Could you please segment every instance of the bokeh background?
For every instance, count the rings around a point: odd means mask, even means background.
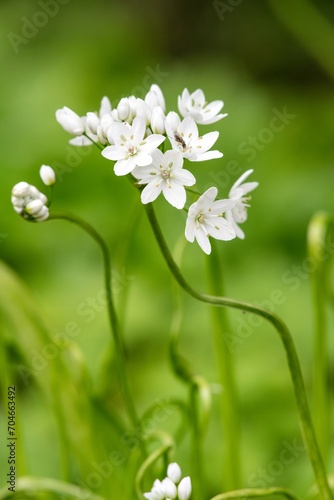
[[[152,83],[157,83],[165,94],[168,110],[177,110],[177,97],[186,86],[191,91],[202,87],[208,100],[223,99],[228,117],[204,130],[220,130],[218,149],[224,152],[224,158],[193,166],[200,189],[216,184],[223,198],[242,171],[252,168],[261,186],[253,193],[249,218],[245,225],[246,239],[219,244],[227,296],[266,305],[282,317],[291,329],[299,353],[309,395],[312,400],[313,320],[309,272],[305,271],[307,226],[316,210],[333,211],[334,5],[331,1],[232,0],[208,2],[118,1],[56,0],[0,0],[0,133],[1,157],[0,208],[0,258],[21,277],[38,312],[45,320],[51,337],[63,331],[68,322],[75,322],[81,331],[73,340],[86,367],[91,395],[102,391],[119,412],[119,396],[114,371],[101,377],[109,355],[110,343],[106,312],[101,305],[89,315],[89,298],[96,298],[103,287],[101,261],[99,251],[78,228],[59,221],[36,224],[25,223],[13,211],[10,202],[11,187],[22,179],[43,188],[38,173],[41,163],[53,166],[60,176],[53,202],[54,209],[70,211],[90,221],[107,239],[115,264],[113,285],[122,314],[122,323],[127,344],[128,362],[136,403],[141,411],[158,399],[187,396],[187,389],[171,372],[168,355],[168,338],[173,308],[171,278],[155,242],[136,193],[125,179],[115,177],[111,165],[94,149],[79,150],[68,145],[69,137],[55,121],[55,110],[66,105],[81,115],[97,109],[104,94],[116,105],[121,97],[133,94],[143,98]],[[287,443],[301,442],[293,397],[283,349],[274,331],[266,323],[249,329],[242,313],[230,312],[231,329],[239,335],[229,342],[235,358],[242,424],[243,485],[252,486],[267,471],[266,485],[289,485],[303,495],[312,483],[312,473],[304,452],[298,452],[294,461],[275,476],[267,470]],[[23,317],[17,333],[2,321],[5,333],[2,354],[12,381],[18,388],[22,473],[45,477],[62,478],[60,446],[52,409],[33,376],[26,385],[16,367],[21,362],[18,345],[25,337],[28,360],[35,355]],[[182,327],[182,350],[189,360],[214,385],[217,381],[209,308],[183,295],[185,311]],[[219,442],[224,439],[220,431],[217,393],[214,397],[214,410],[205,447],[210,495],[220,492],[223,472]],[[187,277],[199,290],[207,290],[206,268],[207,258],[196,245],[186,244],[182,266]],[[175,248],[184,230],[185,217],[160,199],[155,205],[170,248]],[[118,467],[100,488],[110,499],[121,496],[124,467]],[[179,444],[175,458],[182,464],[185,473],[191,474],[188,437]],[[115,434],[104,420],[101,433],[105,448],[100,457],[117,447]],[[54,383],[61,395],[71,390],[59,371]],[[10,294],[14,314],[20,315],[21,304]],[[6,450],[1,440],[0,461],[6,467]],[[1,436],[5,427],[5,413],[1,414]],[[172,416],[168,425],[175,427],[179,421]],[[6,281],[0,284],[5,297]],[[78,481],[78,474],[69,479]]]

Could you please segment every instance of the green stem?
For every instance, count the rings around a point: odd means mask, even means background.
[[[142,484],[144,476],[147,470],[151,467],[153,463],[157,461],[160,457],[168,455],[174,448],[174,443],[168,434],[159,432],[157,435],[163,444],[157,449],[152,452],[147,458],[141,466],[138,471],[135,481],[135,488],[137,495],[140,500],[143,498]]]
[[[99,246],[102,252],[104,267],[104,277],[107,301],[108,315],[116,351],[116,359],[121,389],[128,415],[133,427],[138,428],[139,422],[132,396],[126,370],[125,355],[125,351],[123,343],[116,313],[114,306],[111,285],[111,275],[112,271],[109,250],[107,244],[97,231],[92,226],[82,219],[72,215],[60,213],[53,213],[48,220],[65,220],[75,224],[85,231]],[[143,444],[141,441],[142,452],[146,455]]]
[[[288,490],[284,488],[274,487],[269,488],[253,489],[242,489],[221,494],[220,494],[210,499],[213,500],[221,500],[238,499],[259,497],[277,495],[284,496],[289,499],[294,500],[301,500],[297,496]]]
[[[326,279],[326,264],[332,255],[326,248],[326,239],[333,221],[333,217],[325,213],[319,212],[313,217],[309,225],[308,232],[308,253],[312,263],[317,267],[311,275],[312,285],[312,293],[314,312],[314,354],[313,377],[313,402],[315,426],[320,447],[324,457],[328,461],[329,452],[330,418],[330,394],[328,394],[328,376],[330,367],[329,358],[329,350],[327,334],[326,301],[327,280]]]
[[[229,307],[246,311],[256,314],[268,320],[275,328],[283,344],[287,358],[289,368],[298,410],[301,429],[307,452],[311,463],[322,500],[329,500],[333,499],[327,480],[326,473],[314,430],[305,390],[303,378],[297,353],[290,333],[284,322],[276,315],[251,304],[234,300],[230,298],[220,297],[203,294],[193,289],[185,279],[173,258],[166,243],[155,214],[152,203],[145,205],[148,217],[161,251],[169,268],[181,287],[189,294],[197,300],[216,306],[223,307]]]
[[[227,310],[220,308],[212,308],[213,333],[221,386],[221,403],[222,425],[224,444],[224,468],[225,490],[232,490],[241,487],[240,443],[240,424],[237,397],[234,360],[233,354],[224,338],[229,332],[229,328],[227,314]],[[208,268],[210,291],[215,295],[223,296],[222,268],[215,243],[213,242],[213,252],[208,260]]]

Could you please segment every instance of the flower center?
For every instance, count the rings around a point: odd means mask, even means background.
[[[199,212],[196,217],[196,221],[198,224],[199,225],[204,223],[205,221],[205,215],[203,213]]]
[[[128,149],[129,155],[131,155],[132,156],[137,154],[138,152],[138,148],[135,146],[129,146]]]

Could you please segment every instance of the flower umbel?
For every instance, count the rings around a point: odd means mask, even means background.
[[[31,221],[41,222],[47,219],[49,215],[49,210],[46,205],[47,199],[45,195],[39,191],[36,187],[25,182],[20,182],[13,187],[11,200],[15,211],[25,219]]]
[[[206,254],[211,254],[211,245],[209,239],[210,236],[216,239],[228,241],[236,237],[236,233],[231,224],[222,216],[226,211],[233,209],[235,202],[232,200],[219,200],[215,201],[218,191],[216,187],[211,187],[193,204],[189,208],[188,216],[186,224],[185,236],[188,241],[193,242],[195,238],[202,249]]]
[[[140,179],[139,184],[147,184],[141,194],[141,199],[144,204],[154,201],[158,196],[162,192],[167,201],[173,206],[179,209],[184,207],[186,200],[186,192],[184,186],[191,186],[195,184],[196,180],[194,176],[189,171],[182,168],[183,164],[183,158],[180,152],[176,151],[170,150],[163,154],[160,150],[156,149],[151,154],[153,163],[145,167],[137,167],[132,171],[132,175],[138,179]]]
[[[244,196],[255,189],[259,184],[258,182],[249,182],[243,183],[243,181],[254,171],[251,169],[243,173],[232,187],[229,193],[229,199],[234,201],[234,205],[232,209],[228,210],[226,213],[226,218],[232,226],[238,238],[243,239],[245,237],[244,233],[240,228],[238,224],[244,223],[247,219],[247,209],[249,206],[248,201],[252,198]]]

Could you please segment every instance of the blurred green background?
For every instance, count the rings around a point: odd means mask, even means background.
[[[96,298],[103,287],[100,252],[79,229],[59,221],[30,225],[15,215],[10,203],[11,187],[22,179],[43,189],[38,173],[41,164],[49,164],[61,173],[52,208],[71,211],[92,223],[106,237],[114,258],[114,289],[122,314],[122,322],[128,350],[128,364],[137,405],[141,412],[157,399],[187,396],[187,388],[172,375],[168,359],[168,337],[173,307],[170,275],[157,247],[135,191],[124,178],[115,178],[111,164],[101,157],[97,149],[79,150],[68,145],[69,137],[55,121],[55,110],[66,105],[81,115],[97,109],[104,94],[116,105],[121,97],[133,94],[143,98],[152,83],[157,83],[165,94],[168,110],[177,110],[177,97],[186,86],[191,91],[202,87],[208,100],[223,99],[228,118],[201,131],[219,130],[218,148],[225,153],[223,159],[191,165],[200,190],[216,184],[223,198],[242,171],[253,168],[252,180],[258,180],[261,186],[253,193],[248,222],[244,226],[246,239],[219,244],[227,295],[272,307],[292,329],[309,393],[311,397],[312,357],[312,317],[309,273],[305,272],[306,233],[309,220],[317,210],[333,211],[334,5],[330,0],[313,2],[261,1],[192,2],[134,1],[124,2],[92,1],[0,0],[1,59],[0,106],[1,179],[0,188],[0,257],[20,275],[40,313],[46,320],[51,337],[63,331],[68,322],[75,322],[81,330],[74,340],[86,363],[91,394],[101,388],[101,366],[111,343],[105,310],[95,311],[90,320],[84,315],[89,297]],[[236,363],[242,423],[242,450],[244,485],[249,487],[278,457],[286,441],[301,443],[292,391],[282,346],[271,327],[262,323],[248,335],[242,313],[231,312],[231,328],[241,334],[233,349]],[[20,446],[25,457],[24,473],[45,477],[61,478],[59,443],[50,407],[33,382],[25,385],[15,367],[18,357],[12,352],[11,384],[17,384],[21,429]],[[184,296],[185,313],[182,328],[182,352],[211,383],[217,383],[208,307]],[[218,420],[218,395],[214,397],[214,413],[205,446],[209,491],[212,496],[221,490],[222,471],[219,440],[223,440]],[[267,485],[293,486],[302,495],[312,483],[312,472],[302,451],[293,463],[265,481]],[[182,267],[189,280],[200,290],[207,291],[206,266],[207,258],[196,244],[187,244]],[[174,248],[184,231],[185,215],[158,199],[156,208],[170,247]],[[100,491],[119,499],[123,473],[118,467]],[[190,474],[189,439],[182,440],[175,456],[186,474]],[[117,440],[104,421],[101,458],[117,446]],[[116,407],[119,399],[115,373],[110,375],[106,392]],[[61,394],[69,390],[60,373],[54,385]],[[7,454],[2,440],[0,454],[5,469]],[[5,413],[1,416],[1,434],[5,425]],[[33,356],[27,341],[27,356]],[[24,322],[19,337],[25,336]]]

